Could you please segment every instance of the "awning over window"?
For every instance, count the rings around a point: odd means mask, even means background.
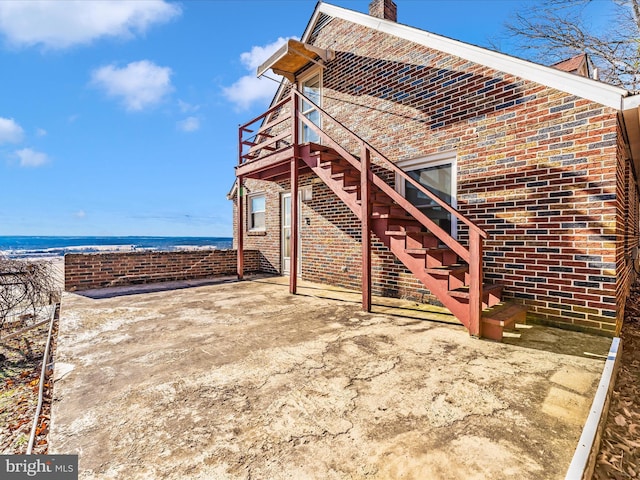
[[[283,76],[293,83],[295,80],[295,73],[310,62],[322,65],[333,58],[333,51],[320,48],[291,39],[290,39],[264,63],[258,67],[257,72],[258,77],[262,76],[267,70],[271,69],[275,74]]]

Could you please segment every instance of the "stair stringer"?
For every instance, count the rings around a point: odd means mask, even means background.
[[[362,212],[359,203],[359,192],[348,192],[343,189],[340,181],[331,178],[331,169],[327,169],[320,166],[320,154],[316,155],[312,155],[310,151],[309,155],[302,154],[302,158],[305,162],[312,170],[350,209],[356,216],[358,220],[362,220],[361,216]]]
[[[466,327],[469,325],[465,321],[468,316],[468,303],[462,302],[448,294],[448,277],[444,279],[435,278],[424,271],[425,267],[424,265],[416,267],[417,260],[411,255],[406,253],[405,249],[394,246],[395,245],[385,233],[387,229],[387,222],[382,219],[373,219],[372,226],[373,231],[378,237],[403,264],[430,292],[434,294],[443,305]]]

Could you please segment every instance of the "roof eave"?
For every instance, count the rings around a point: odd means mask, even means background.
[[[306,42],[318,17],[322,13],[339,18],[431,48],[519,77],[539,83],[595,102],[619,110],[621,106],[621,99],[630,94],[627,90],[584,77],[569,73],[473,45],[465,43],[408,26],[329,4],[320,2],[317,7],[301,41]]]

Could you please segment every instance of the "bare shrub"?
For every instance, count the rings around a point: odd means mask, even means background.
[[[42,260],[34,261],[4,258],[0,256],[0,331],[7,327],[23,327],[27,321],[37,315],[39,308],[59,301],[61,290],[57,284],[53,264]]]
[[[626,89],[635,93],[640,92],[640,0],[610,0],[606,2],[598,0],[542,0],[526,4],[522,12],[516,14],[514,18],[506,24],[507,34],[517,41],[516,47],[527,56],[546,64],[563,60],[578,54],[588,53],[593,62],[600,72],[599,78],[603,81]],[[596,4],[601,7],[609,6],[608,14],[599,28],[595,26],[588,7]]]

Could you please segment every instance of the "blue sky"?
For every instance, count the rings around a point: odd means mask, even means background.
[[[265,110],[277,85],[269,80],[255,80],[255,68],[284,38],[301,35],[317,3],[313,0],[235,1],[63,1],[0,1],[0,235],[123,235],[232,236],[231,204],[225,197],[233,182],[237,148],[237,126]],[[481,46],[502,30],[503,21],[524,2],[516,0],[476,1],[396,0],[400,22]],[[368,0],[335,0],[328,3],[366,13]]]

